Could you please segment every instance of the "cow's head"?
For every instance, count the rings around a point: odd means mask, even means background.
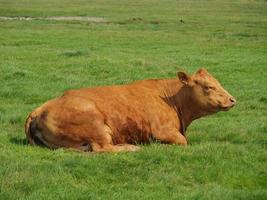
[[[181,82],[183,83],[194,100],[194,103],[198,104],[202,108],[208,113],[212,113],[220,111],[224,111],[228,110],[233,107],[236,103],[236,102],[235,98],[226,91],[215,78],[211,75],[204,68],[200,68],[194,75],[190,76],[184,72],[178,72],[178,76]]]

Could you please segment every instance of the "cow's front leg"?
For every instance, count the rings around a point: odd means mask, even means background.
[[[186,146],[187,145],[187,141],[186,139],[178,130],[174,129],[165,130],[155,131],[153,134],[154,137],[164,143],[173,144],[182,145]]]

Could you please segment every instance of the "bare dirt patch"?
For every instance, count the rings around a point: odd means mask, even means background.
[[[0,20],[50,20],[67,21],[84,21],[96,23],[106,23],[109,21],[101,17],[97,17],[79,16],[61,16],[43,17],[14,17],[0,16]]]

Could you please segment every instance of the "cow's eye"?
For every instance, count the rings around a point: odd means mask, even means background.
[[[209,86],[205,86],[204,89],[207,90],[215,90],[215,87]]]

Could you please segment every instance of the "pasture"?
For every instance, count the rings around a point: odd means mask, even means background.
[[[227,0],[223,1],[209,0],[131,0],[76,0],[46,0],[0,0],[0,17],[33,17],[22,19],[18,18],[10,19],[0,18],[0,199],[161,199],[267,199],[267,2],[263,0]],[[24,122],[29,112],[46,101],[60,95],[67,89],[104,85],[123,84],[142,79],[175,77],[178,70],[184,70],[193,74],[200,66],[205,66],[237,100],[237,106],[228,112],[222,112],[193,122],[187,131],[188,148],[156,143],[149,145],[141,145],[142,151],[131,153],[105,153],[101,154],[79,153],[61,149],[55,150],[30,146],[25,139]],[[95,20],[57,20],[47,18],[56,16],[96,17]]]

